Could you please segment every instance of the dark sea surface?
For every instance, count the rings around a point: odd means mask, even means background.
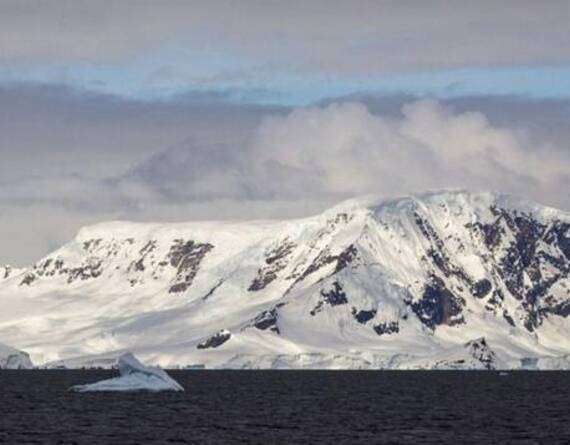
[[[370,443],[454,443],[570,444],[570,372],[512,372],[505,376],[492,372],[241,371],[170,371],[171,375],[185,387],[186,393],[71,393],[66,390],[72,385],[106,379],[116,374],[110,371],[0,371],[0,442],[14,444],[102,444],[247,443],[280,444],[313,443],[335,444]]]

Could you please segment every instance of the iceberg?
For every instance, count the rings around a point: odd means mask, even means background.
[[[145,391],[157,392],[160,391],[184,391],[184,388],[167,374],[164,370],[154,367],[148,367],[139,362],[132,353],[126,353],[119,357],[117,363],[120,376],[90,384],[77,385],[70,388],[71,391],[80,392],[100,392],[117,391],[122,392]]]
[[[33,364],[29,356],[26,352],[21,351],[0,343],[0,369],[33,369]]]

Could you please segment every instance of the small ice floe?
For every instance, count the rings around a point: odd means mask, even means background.
[[[154,392],[163,391],[184,391],[184,388],[174,380],[163,370],[159,368],[145,366],[138,361],[132,353],[126,353],[118,358],[118,368],[121,376],[89,384],[81,385],[77,385],[70,388],[71,391],[80,392],[120,391],[121,392],[144,391],[150,391]]]
[[[509,375],[509,373],[505,371],[501,371],[500,373],[499,371],[499,376],[500,376],[504,377]]]

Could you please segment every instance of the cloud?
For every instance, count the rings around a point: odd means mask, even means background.
[[[236,105],[230,103],[218,94],[200,93],[187,94],[168,101],[149,102],[120,99],[109,95],[84,93],[61,86],[24,85],[0,86],[0,181],[59,175],[78,175],[90,178],[105,178],[119,175],[143,160],[190,137],[203,144],[241,140],[257,125],[262,116],[269,112],[278,112],[280,108]]]
[[[166,220],[297,216],[316,212],[341,199],[369,192],[392,195],[420,189],[456,186],[499,189],[519,193],[553,205],[569,208],[570,100],[542,100],[514,97],[457,97],[436,102],[411,96],[382,97],[363,94],[330,99],[317,106],[298,108],[243,105],[248,102],[309,103],[315,98],[365,89],[395,91],[413,84],[436,81],[452,92],[470,91],[457,81],[477,79],[484,91],[505,91],[504,80],[526,86],[528,78],[547,74],[570,63],[570,10],[567,1],[485,0],[460,4],[449,0],[420,1],[330,0],[275,2],[244,0],[237,8],[234,1],[72,0],[4,0],[0,2],[0,242],[0,260],[27,264],[73,235],[79,225],[111,218]],[[123,98],[84,91],[113,91],[118,84]],[[193,87],[204,91],[175,96],[170,94]],[[150,99],[149,92],[162,92],[162,100]],[[54,80],[78,89],[51,84]],[[32,86],[31,81],[49,82]]]
[[[418,100],[408,96],[344,101],[290,110],[229,105],[219,101],[205,102],[198,107],[183,101],[152,104],[126,101],[112,102],[105,96],[74,96],[67,90],[56,92],[39,89],[34,94],[22,92],[14,96],[0,90],[6,100],[0,103],[0,111],[14,116],[0,122],[9,138],[0,140],[0,233],[2,238],[0,258],[18,264],[30,263],[73,236],[79,225],[110,219],[158,220],[163,221],[201,219],[295,217],[317,212],[345,198],[368,193],[391,196],[429,188],[454,187],[501,190],[517,193],[557,207],[570,208],[568,195],[570,151],[566,141],[568,102],[561,101],[556,104],[492,98],[488,104],[483,98],[448,101]],[[540,118],[543,107],[552,123],[550,137],[535,131],[530,123]],[[472,111],[476,105],[494,112]]]
[[[323,106],[294,109],[289,114],[269,115],[262,120],[249,139],[240,144],[202,146],[189,142],[170,149],[141,163],[120,180],[148,185],[170,199],[200,201],[211,199],[252,200],[256,201],[323,199],[331,201],[366,193],[397,194],[428,188],[461,187],[510,191],[563,206],[570,205],[561,185],[566,183],[567,171],[570,164],[570,151],[565,147],[554,148],[550,145],[536,145],[530,134],[512,128],[493,125],[483,113],[476,111],[460,111],[434,100],[418,100],[404,104],[397,115],[373,114],[364,104],[355,102],[334,103]]]
[[[159,191],[163,195],[171,198],[197,201],[221,198],[243,199],[247,196],[246,179],[244,175],[246,166],[242,162],[244,155],[244,144],[238,140],[230,143],[206,144],[189,139],[151,157],[138,165],[121,178],[120,183],[124,184],[135,183],[148,185]]]
[[[476,188],[494,188],[526,194],[542,199],[557,196],[561,200],[560,181],[570,165],[569,150],[547,150],[529,146],[529,138],[508,128],[495,127],[481,112],[456,112],[451,108],[432,100],[421,100],[403,105],[401,117],[391,117],[372,114],[364,105],[357,103],[332,104],[322,108],[309,108],[297,110],[288,115],[264,119],[257,131],[252,160],[260,171],[268,165],[295,172],[297,176],[292,182],[303,184],[296,192],[303,193],[311,192],[326,195],[346,196],[371,192],[391,194],[421,189],[456,186]],[[290,182],[285,178],[266,181],[277,196],[290,194]],[[313,188],[307,187],[311,181]]]
[[[296,72],[357,73],[366,74],[392,71],[467,66],[553,64],[570,63],[570,32],[567,25],[570,18],[568,4],[565,0],[542,2],[519,0],[465,2],[460,5],[448,0],[406,2],[365,0],[347,1],[328,0],[276,2],[246,0],[237,7],[233,1],[173,0],[158,3],[151,0],[98,1],[78,0],[58,0],[47,2],[32,0],[4,0],[0,6],[0,62],[8,64],[53,63],[99,63],[116,64],[134,60],[142,54],[168,47],[181,47],[249,61],[250,65],[270,67]]]

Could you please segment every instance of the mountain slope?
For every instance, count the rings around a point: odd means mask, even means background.
[[[26,349],[38,363],[72,366],[104,364],[124,350],[132,350],[145,361],[163,366],[382,368],[474,368],[565,367],[570,349],[570,215],[505,195],[455,191],[424,194],[391,200],[360,199],[346,202],[317,216],[301,220],[279,222],[159,224],[108,223],[82,229],[77,238],[26,270],[13,272],[0,281],[0,300],[6,309],[0,316],[0,340]]]

